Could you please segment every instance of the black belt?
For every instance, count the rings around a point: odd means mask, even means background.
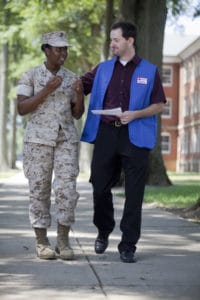
[[[102,123],[110,125],[116,127],[121,127],[123,125],[120,120],[116,120],[112,121],[103,121]]]
[[[116,120],[114,121],[110,121],[109,124],[116,127],[121,127],[122,125],[122,124],[120,120]]]

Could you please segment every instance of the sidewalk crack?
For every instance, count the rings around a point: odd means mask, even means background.
[[[90,261],[89,257],[88,256],[85,252],[80,242],[79,243],[79,239],[75,237],[75,239],[82,252],[86,259],[91,270],[95,277],[97,281],[101,291],[106,298],[108,298],[108,297],[104,289],[103,285],[99,276],[94,267]]]

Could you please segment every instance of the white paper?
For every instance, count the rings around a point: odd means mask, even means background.
[[[110,109],[100,110],[92,110],[90,111],[94,114],[100,115],[98,114],[103,115],[107,115],[116,116],[120,116],[122,112],[121,107],[117,107],[119,108]]]

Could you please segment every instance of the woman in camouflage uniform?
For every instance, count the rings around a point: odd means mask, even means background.
[[[57,31],[48,33],[43,35],[43,42],[41,48],[44,52],[46,56],[46,61],[41,65],[31,69],[24,73],[19,81],[17,89],[18,113],[22,115],[30,114],[24,137],[23,162],[24,172],[29,181],[30,199],[30,204],[29,215],[31,224],[34,229],[36,236],[36,251],[39,258],[44,259],[52,259],[56,258],[55,252],[51,247],[47,235],[47,229],[51,224],[51,214],[50,212],[51,200],[52,173],[54,172],[53,188],[55,193],[55,206],[56,210],[55,214],[57,223],[57,242],[56,251],[62,259],[72,259],[74,256],[73,251],[70,246],[68,237],[71,225],[74,221],[74,212],[77,202],[79,196],[76,190],[76,180],[79,171],[78,162],[78,144],[79,140],[76,128],[74,124],[73,118],[79,119],[84,111],[82,86],[81,82],[74,73],[62,67],[67,57],[69,45],[64,31]]]

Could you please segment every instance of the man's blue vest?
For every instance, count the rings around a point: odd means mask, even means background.
[[[93,114],[90,110],[102,109],[104,97],[109,83],[111,79],[116,59],[116,56],[115,58],[108,60],[104,62],[100,63],[95,76],[89,104],[87,117],[81,138],[81,142],[82,141],[90,143],[94,143],[95,141],[99,126],[101,116]],[[129,111],[144,109],[150,105],[150,98],[153,88],[156,69],[156,66],[152,64],[145,60],[141,60],[137,66],[133,74],[131,82],[130,94]],[[144,147],[150,149],[154,147],[156,141],[157,125],[156,115],[150,117],[140,118],[132,121],[128,124],[129,134],[129,138],[131,143],[139,147]]]

